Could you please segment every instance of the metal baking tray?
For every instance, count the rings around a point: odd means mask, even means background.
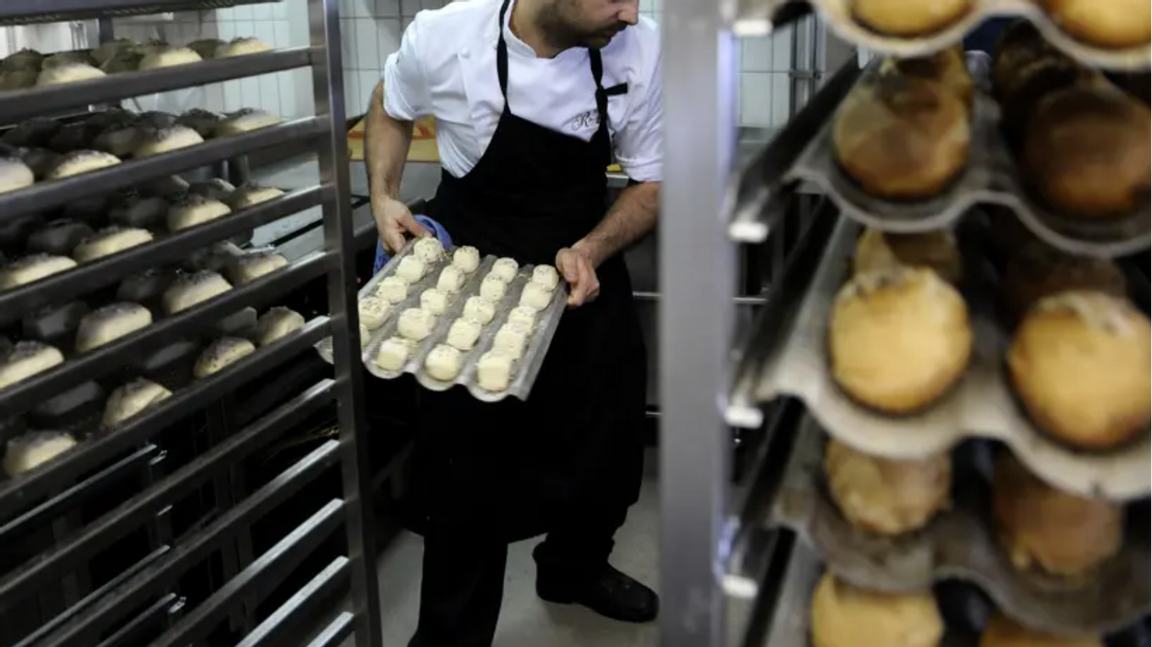
[[[1092,66],[1112,70],[1146,70],[1152,60],[1152,45],[1147,44],[1125,49],[1105,49],[1078,41],[1062,30],[1034,0],[975,0],[971,11],[956,23],[933,35],[912,38],[888,36],[880,34],[860,23],[852,16],[850,0],[808,0],[841,38],[858,46],[875,52],[905,57],[930,54],[960,43],[968,33],[989,18],[995,16],[1015,16],[1028,19],[1035,24],[1049,42],[1077,60]],[[778,12],[792,0],[740,0],[733,29],[738,36],[758,36],[770,33]]]
[[[445,340],[450,326],[461,314],[468,298],[479,293],[480,284],[496,260],[495,256],[485,256],[476,270],[468,276],[465,285],[449,304],[444,314],[439,317],[431,335],[417,344],[405,367],[398,371],[383,370],[376,365],[375,358],[382,343],[396,334],[399,315],[405,309],[420,306],[420,295],[425,289],[436,286],[439,271],[451,262],[446,254],[439,263],[429,266],[423,279],[410,287],[408,297],[402,302],[394,305],[390,315],[383,326],[371,332],[369,342],[363,347],[362,360],[370,374],[382,379],[395,379],[404,374],[412,374],[423,387],[435,391],[445,391],[457,385],[465,387],[476,399],[487,402],[498,402],[510,396],[524,401],[528,397],[566,306],[568,292],[563,280],[558,286],[548,307],[540,312],[523,357],[514,365],[514,372],[507,390],[500,392],[487,391],[476,384],[476,363],[480,356],[491,348],[496,331],[507,319],[509,313],[518,303],[522,289],[530,279],[534,265],[522,266],[509,286],[504,298],[498,305],[493,320],[482,329],[481,336],[472,350],[464,353],[462,370],[455,380],[448,382],[433,379],[424,369],[424,362],[431,349]],[[359,291],[359,298],[374,295],[380,281],[393,273],[402,258],[412,253],[415,241],[411,242],[393,258]],[[332,363],[331,340],[324,340],[316,349],[325,361]]]
[[[727,416],[730,424],[743,427],[748,421],[743,412],[753,403],[765,403],[787,394],[801,399],[828,433],[867,453],[892,458],[918,458],[944,451],[968,437],[986,437],[1006,443],[1029,469],[1054,486],[1080,494],[1125,500],[1145,496],[1152,490],[1152,443],[1147,432],[1138,440],[1110,453],[1088,453],[1072,449],[1035,430],[1015,401],[1002,362],[1007,341],[985,288],[966,295],[975,339],[974,357],[965,377],[948,395],[922,413],[900,418],[879,414],[854,403],[834,382],[827,368],[826,341],[829,315],[835,296],[849,274],[849,261],[861,225],[843,217],[837,223],[808,287],[791,312],[775,314],[784,320],[779,334],[754,336],[748,342],[734,385]]]
[[[1076,582],[1017,570],[1003,551],[988,517],[988,485],[975,466],[977,461],[956,456],[952,509],[939,514],[925,529],[897,537],[884,537],[857,530],[841,513],[824,488],[822,463],[823,435],[816,421],[808,416],[798,432],[800,436],[788,466],[780,494],[772,510],[772,522],[789,527],[826,557],[829,567],[842,579],[868,589],[895,593],[922,590],[941,580],[956,579],[974,583],[987,593],[1005,613],[1028,626],[1048,628],[1061,634],[1097,634],[1120,629],[1143,617],[1150,603],[1149,581],[1143,578],[1144,569],[1150,568],[1147,528],[1142,538],[1129,535],[1120,553],[1090,576]]]

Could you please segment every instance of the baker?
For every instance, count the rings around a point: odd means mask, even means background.
[[[643,457],[642,431],[646,392],[646,355],[622,251],[655,227],[662,167],[662,119],[658,30],[652,21],[638,18],[637,0],[473,0],[418,14],[387,63],[367,118],[366,148],[373,210],[383,246],[392,253],[403,247],[407,236],[429,236],[397,196],[416,118],[434,115],[443,176],[428,215],[445,229],[455,245],[474,245],[484,254],[513,257],[523,264],[554,264],[569,283],[569,303],[528,401],[478,402],[461,388],[442,393],[420,391],[409,497],[416,527],[425,537],[419,624],[412,647],[483,646],[492,642],[501,603],[508,542],[546,534],[535,550],[537,595],[548,602],[580,604],[617,621],[642,622],[654,620],[659,604],[654,591],[609,565],[614,536],[639,494]],[[607,203],[606,168],[615,159],[632,181],[612,206]]]

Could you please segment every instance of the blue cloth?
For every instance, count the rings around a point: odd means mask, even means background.
[[[452,247],[451,237],[445,228],[439,223],[429,217],[422,215],[416,215],[415,219],[424,228],[434,233],[437,239],[441,242],[446,250]],[[382,242],[378,240],[373,275],[378,274],[391,258],[391,256],[383,247]]]

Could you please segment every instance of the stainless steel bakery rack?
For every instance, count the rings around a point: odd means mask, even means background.
[[[0,329],[42,308],[100,292],[149,267],[174,264],[195,250],[318,205],[323,211],[324,247],[276,271],[87,353],[69,355],[64,363],[0,391],[0,433],[9,434],[37,404],[95,380],[127,378],[126,368],[145,355],[193,335],[246,307],[276,305],[298,288],[327,276],[328,314],[314,316],[303,327],[209,377],[185,384],[166,400],[110,429],[76,428],[78,445],[28,472],[0,482],[0,646],[43,647],[216,644],[222,625],[245,646],[337,645],[353,633],[360,647],[381,646],[375,551],[376,538],[355,302],[355,242],[351,209],[339,21],[337,0],[310,0],[311,46],[149,71],[122,73],[91,81],[0,94],[0,124],[153,93],[298,68],[311,68],[316,110],[314,116],[0,195],[0,222],[46,212],[123,188],[294,141],[319,158],[320,184],[31,283],[0,292]],[[184,464],[167,470],[169,449],[157,438],[200,411],[219,410],[238,393],[280,371],[293,360],[311,356],[313,344],[330,334],[334,339],[335,375],[310,381],[268,411],[253,414],[236,432],[226,428]],[[98,19],[102,38],[111,37],[112,18],[169,11],[215,9],[250,2],[226,0],[6,0],[0,4],[0,24]],[[220,485],[243,476],[242,464],[303,420],[330,410],[339,436],[320,443],[249,492]],[[299,506],[303,494],[339,464],[342,493],[305,511],[260,554],[252,555],[252,529],[286,501]],[[151,545],[144,556],[94,587],[87,574],[97,555],[143,527]],[[279,588],[321,543],[338,537],[342,527],[348,543],[287,597]],[[215,487],[211,513],[174,533],[170,526],[174,505]],[[222,559],[224,576],[205,590],[188,592],[186,573]],[[324,615],[350,589],[351,607]],[[41,620],[16,622],[29,607]]]

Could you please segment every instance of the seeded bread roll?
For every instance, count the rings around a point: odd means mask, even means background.
[[[939,647],[944,636],[944,624],[931,591],[899,595],[876,593],[857,588],[826,573],[818,584],[811,603],[811,631],[812,647]]]
[[[492,349],[506,354],[517,360],[522,358],[531,332],[520,323],[508,322],[501,326],[497,331],[493,339]]]
[[[215,52],[215,57],[220,58],[258,53],[270,51],[271,47],[259,39],[254,37],[239,37],[225,44],[218,46]]]
[[[199,357],[194,368],[194,375],[198,380],[211,376],[252,353],[256,350],[255,346],[246,339],[234,337],[224,337],[211,344]]]
[[[502,301],[507,290],[507,283],[498,276],[489,274],[482,280],[479,293],[481,297],[496,304]]]
[[[255,183],[246,183],[237,189],[228,202],[234,210],[239,210],[251,207],[264,202],[269,201],[284,195],[284,191],[274,187],[267,187],[259,185]]]
[[[261,110],[247,108],[227,115],[216,128],[216,136],[225,136],[237,134],[275,125],[282,123],[280,118]]]
[[[201,144],[205,140],[194,130],[184,126],[173,126],[153,131],[145,131],[133,153],[135,158],[143,158]]]
[[[14,478],[31,470],[45,463],[75,446],[76,442],[72,436],[63,432],[41,431],[26,434],[12,439],[8,441],[3,461],[3,467],[5,472],[9,477]]]
[[[437,344],[427,355],[425,361],[425,369],[428,375],[434,379],[445,382],[455,380],[462,368],[462,355],[461,351],[447,344]]]
[[[169,209],[169,204],[165,199],[157,197],[146,197],[134,190],[128,190],[118,194],[114,200],[108,215],[111,223],[124,227],[131,227],[149,229],[159,228],[165,223]]]
[[[28,251],[63,256],[70,254],[74,248],[84,240],[93,236],[94,232],[87,224],[73,220],[59,219],[50,222],[29,236],[27,243]]]
[[[382,279],[377,287],[376,296],[394,304],[400,303],[407,298],[410,283],[396,276],[389,276]]]
[[[1152,7],[1145,0],[1114,0],[1104,3],[1092,0],[1038,0],[1040,4],[1061,28],[1077,39],[1102,48],[1117,49],[1147,45],[1152,39]]]
[[[163,297],[163,306],[166,313],[172,315],[201,303],[232,289],[232,285],[216,272],[208,271],[202,271],[193,273],[180,275],[166,292]]]
[[[44,56],[39,52],[35,50],[25,48],[3,58],[0,62],[0,70],[6,71],[21,70],[40,70]]]
[[[426,264],[432,264],[437,262],[444,255],[444,249],[442,244],[436,237],[428,237],[417,240],[413,248],[413,254]]]
[[[922,528],[949,503],[951,480],[951,460],[947,452],[919,460],[891,460],[863,454],[836,440],[830,440],[825,451],[824,467],[829,489],[840,510],[852,524],[868,532],[886,535],[898,535]]]
[[[197,132],[202,138],[207,139],[213,136],[217,125],[225,118],[222,114],[198,108],[194,108],[177,117],[176,124],[191,128]]]
[[[502,392],[507,390],[513,372],[514,360],[512,356],[504,352],[495,349],[483,354],[477,362],[477,384],[483,389],[490,392]]]
[[[139,70],[148,70],[200,62],[202,58],[196,51],[189,48],[176,47],[150,53],[142,58],[139,64]]]
[[[401,370],[405,366],[415,347],[416,343],[403,337],[395,336],[383,341],[379,347],[375,361],[376,365],[384,370],[393,371]]]
[[[115,303],[95,310],[81,320],[77,333],[75,345],[77,352],[84,353],[151,325],[152,321],[151,313],[144,307],[134,303]]]
[[[506,257],[499,258],[495,261],[488,276],[494,276],[498,277],[506,283],[511,282],[515,277],[519,269],[519,263],[511,258]]]
[[[420,259],[414,256],[406,256],[401,259],[393,275],[410,283],[416,283],[422,279],[426,271],[425,263]]]
[[[50,68],[46,67],[40,72],[37,81],[37,86],[50,86],[90,80],[102,78],[106,76],[105,72],[86,63],[69,63]]]
[[[33,254],[13,261],[0,268],[0,289],[9,289],[39,280],[51,275],[71,269],[77,266],[76,262],[70,258],[45,254]]]
[[[995,613],[986,626],[981,636],[979,647],[1104,647],[1104,643],[1099,637],[1074,637],[1049,635],[1023,626],[1011,620],[1001,613]]]
[[[284,307],[273,307],[259,317],[256,327],[255,340],[258,346],[266,346],[304,327],[305,319],[300,313]]]
[[[463,316],[479,321],[482,325],[486,325],[492,321],[495,315],[496,303],[491,300],[481,296],[472,296],[466,301],[463,311]]]
[[[828,343],[832,376],[846,393],[864,405],[890,414],[907,414],[922,410],[944,395],[965,373],[972,351],[973,337],[964,300],[959,293],[930,270],[923,268],[910,269],[901,267],[858,275],[837,294],[831,315]]]
[[[451,325],[448,331],[446,339],[447,344],[462,351],[470,351],[475,345],[479,338],[483,326],[476,320],[465,317],[459,317]]]
[[[557,271],[553,266],[545,265],[540,265],[533,268],[531,280],[532,282],[540,285],[550,291],[555,290],[559,283],[559,275]]]
[[[85,240],[75,247],[72,255],[75,260],[80,263],[90,262],[125,250],[133,247],[151,242],[153,238],[151,233],[143,229],[114,226],[110,226],[99,231],[93,236]]]
[[[1124,300],[1098,293],[1086,292],[1066,292],[1041,300],[1031,309],[1019,326],[1008,353],[1008,368],[1015,390],[1033,422],[1060,440],[1082,449],[1104,450],[1116,447],[1143,433],[1149,423],[1152,355],[1150,340],[1152,330],[1146,317]]]
[[[420,298],[420,305],[422,309],[427,311],[437,317],[443,314],[447,308],[449,297],[448,293],[442,291],[436,288],[428,288],[421,293]]]
[[[382,299],[374,297],[363,297],[358,300],[358,308],[359,318],[363,325],[370,330],[375,330],[383,326],[389,315],[391,310],[391,304]]]
[[[35,341],[21,341],[11,348],[0,360],[0,389],[4,388],[61,364],[65,361],[62,353],[54,347]]]
[[[467,274],[476,270],[480,262],[480,256],[477,248],[469,246],[464,246],[456,249],[453,254],[452,264]]]
[[[437,288],[444,292],[454,294],[458,293],[462,288],[466,279],[466,274],[459,268],[450,264],[442,269],[437,281]]]
[[[552,299],[553,293],[548,288],[537,282],[532,281],[524,285],[518,305],[530,307],[536,310],[543,310],[547,308]]]
[[[231,209],[222,202],[189,192],[174,200],[168,209],[167,218],[167,227],[170,232],[175,232],[202,224],[225,216],[231,213]]]
[[[436,320],[435,315],[421,308],[408,308],[401,313],[397,325],[397,332],[405,338],[415,341],[421,341],[430,335]]]
[[[30,186],[34,183],[35,179],[33,171],[22,160],[14,158],[0,158],[0,194],[6,193]]]
[[[108,398],[102,420],[102,425],[107,428],[113,427],[157,404],[170,397],[172,393],[164,387],[147,379],[138,378],[115,389]]]
[[[867,228],[858,241],[854,261],[854,273],[858,274],[898,267],[925,267],[934,271],[944,280],[954,285],[958,285],[962,276],[962,259],[954,236],[951,232],[939,230],[920,234],[895,234]]]
[[[188,45],[188,48],[193,50],[205,60],[215,58],[217,48],[226,43],[222,40],[214,38],[207,38],[194,41]]]
[[[229,269],[229,276],[233,285],[242,285],[258,279],[288,265],[287,259],[281,255],[273,252],[249,252],[233,260]]]
[[[47,173],[46,179],[51,180],[61,179],[97,170],[119,164],[122,160],[105,152],[89,150],[71,152],[61,157],[54,168]]]
[[[1035,304],[1046,298],[1070,291],[1088,291],[1100,293],[1123,299],[1128,294],[1127,283],[1123,273],[1116,264],[1108,260],[1068,254],[1037,241],[1029,244],[1019,251],[1008,264],[1001,282],[1001,300],[1007,314],[1014,320],[1019,319]]]
[[[519,305],[510,311],[508,317],[508,322],[513,323],[517,323],[525,327],[530,333],[535,329],[536,319],[540,310],[527,305]]]
[[[1085,498],[1055,489],[1034,476],[1009,452],[1001,452],[996,465],[993,488],[993,513],[996,529],[1014,565],[1021,570],[1038,569],[1057,576],[1079,576],[1087,573],[1118,552],[1121,545],[1124,522],[1123,507],[1105,500]]]

